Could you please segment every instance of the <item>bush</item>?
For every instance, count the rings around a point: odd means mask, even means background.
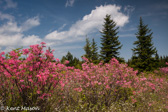
[[[116,112],[121,111],[160,111],[167,111],[168,99],[167,92],[168,94],[168,79],[161,76],[155,74],[151,74],[141,73],[141,75],[137,76],[137,72],[132,69],[125,64],[120,64],[115,58],[111,59],[110,63],[106,64],[100,63],[96,65],[88,61],[88,59],[82,58],[86,61],[82,65],[82,69],[76,69],[73,67],[68,67],[65,65],[60,63],[59,60],[54,58],[53,54],[49,50],[43,51],[44,45],[46,43],[41,43],[41,45],[33,45],[28,49],[18,49],[10,52],[6,58],[2,55],[6,54],[4,52],[0,53],[0,97],[1,105],[15,107],[20,106],[33,107],[38,106],[40,109],[40,111],[52,112],[53,111],[96,111],[112,111]]]

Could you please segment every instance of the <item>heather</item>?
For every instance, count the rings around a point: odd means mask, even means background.
[[[30,48],[13,50],[7,54],[5,58],[5,52],[0,52],[0,98],[1,106],[8,106],[13,107],[22,106],[31,107],[38,106],[42,112],[65,111],[74,111],[91,112],[96,111],[100,112],[104,111],[111,112],[126,112],[130,111],[132,112],[147,111],[158,112],[156,111],[164,112],[168,111],[168,73],[167,71],[168,67],[161,68],[152,72],[142,72],[137,75],[138,71],[130,67],[126,63],[121,63],[115,58],[113,58],[107,63],[100,62],[99,64],[95,64],[91,61],[84,57],[83,56],[84,63],[81,64],[82,68],[78,69],[72,66],[67,66],[68,62],[67,60],[63,65],[58,59],[54,57],[53,52],[48,50],[44,51],[45,43],[43,42],[39,45],[31,45]]]

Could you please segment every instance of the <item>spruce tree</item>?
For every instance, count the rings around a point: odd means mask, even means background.
[[[68,52],[65,57],[64,55],[61,60],[61,63],[64,63],[66,59],[67,60],[69,61],[69,64],[65,64],[68,66],[74,66],[76,68],[81,68],[81,63],[79,59],[75,57],[68,51]]]
[[[155,68],[159,68],[159,56],[156,50],[155,59]]]
[[[66,56],[63,56],[61,59],[61,63],[62,63],[66,62],[64,61],[67,60]]]
[[[82,55],[85,57],[89,59],[91,59],[92,55],[91,46],[91,44],[88,38],[86,38],[86,45],[84,47],[85,55]]]
[[[118,59],[119,59],[119,51],[117,50],[121,49],[122,46],[118,39],[120,37],[116,35],[119,33],[117,32],[119,31],[117,31],[119,27],[116,27],[116,23],[112,20],[110,15],[105,15],[107,16],[103,19],[105,20],[102,31],[101,32],[102,35],[101,40],[101,46],[102,44],[101,48],[100,55],[102,59],[103,59],[106,64],[108,62],[112,59],[110,58],[114,58],[114,57]]]
[[[91,50],[91,58],[92,62],[96,64],[97,63],[99,62],[99,56],[97,50],[98,50],[97,45],[93,37],[92,41]]]
[[[68,60],[69,62],[70,63],[66,65],[69,66],[73,66],[73,56],[68,50],[68,52],[65,57],[64,55],[61,60],[61,63],[64,63],[65,60]]]
[[[156,49],[153,45],[152,40],[153,37],[152,36],[153,32],[150,31],[152,30],[148,28],[148,25],[145,25],[143,22],[142,18],[140,16],[140,22],[138,28],[138,32],[136,34],[137,41],[134,42],[134,45],[136,45],[136,47],[132,49],[133,53],[133,55],[132,59],[134,64],[134,68],[136,68],[140,71],[138,72],[147,71],[152,71],[154,68],[156,61],[154,57],[153,57],[156,53]]]

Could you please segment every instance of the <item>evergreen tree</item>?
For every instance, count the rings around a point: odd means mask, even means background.
[[[168,62],[168,56],[160,56],[159,59],[159,67],[166,67],[166,65],[167,67],[166,62]]]
[[[155,59],[155,68],[159,68],[159,56],[156,50]]]
[[[61,64],[62,63],[66,62],[64,61],[67,60],[65,56],[63,56],[61,60]]]
[[[89,59],[91,59],[92,55],[92,51],[91,48],[92,50],[90,42],[88,38],[86,38],[86,45],[84,47],[85,55],[82,55],[85,57]]]
[[[82,67],[82,63],[78,58],[74,57],[73,62],[73,66],[76,68],[81,69]]]
[[[69,66],[71,66],[73,63],[73,56],[68,50],[67,56],[66,54],[66,58],[69,62]]]
[[[68,52],[65,57],[64,55],[61,60],[61,63],[64,63],[65,60],[68,60],[69,62],[70,63],[66,65],[69,66],[73,66],[73,56],[68,50]]]
[[[153,36],[152,38],[153,31],[152,33],[151,31],[148,27],[148,25],[144,25],[142,18],[140,18],[140,22],[138,28],[138,32],[136,33],[137,41],[133,42],[135,43],[133,44],[137,46],[131,50],[133,50],[133,55],[132,60],[134,64],[134,68],[136,68],[140,71],[138,72],[147,71],[152,71],[154,69],[155,63],[156,61],[154,57],[151,56],[154,56],[156,53],[156,49],[153,45],[152,40]]]
[[[97,50],[98,50],[97,45],[93,37],[92,41],[91,50],[91,59],[93,63],[98,63],[99,61],[99,56]]]
[[[96,64],[97,63],[99,62],[99,58],[98,60],[99,56],[97,50],[98,50],[97,45],[93,37],[92,42],[93,43],[90,42],[88,38],[86,38],[86,45],[84,47],[85,53],[86,54],[82,55],[91,61]]]
[[[114,58],[114,57],[118,59],[119,59],[119,51],[117,50],[121,49],[122,46],[118,39],[119,36],[117,36],[118,32],[119,31],[117,31],[119,27],[116,27],[116,23],[112,20],[110,15],[105,15],[107,16],[103,19],[105,20],[102,31],[100,32],[102,33],[101,44],[102,45],[100,53],[101,58],[103,59],[106,64],[108,62],[112,59],[110,58]]]
[[[73,56],[68,50],[68,52],[65,57],[64,55],[61,60],[61,63],[64,63],[66,59],[67,60],[69,61],[69,64],[66,65],[69,66],[74,66],[76,68],[81,68],[81,63],[79,59],[75,57],[73,57]]]

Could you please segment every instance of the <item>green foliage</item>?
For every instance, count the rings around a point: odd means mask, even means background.
[[[97,45],[93,37],[92,42],[93,43],[90,42],[88,38],[86,38],[86,45],[84,47],[85,54],[83,56],[90,60],[91,61],[96,64],[99,63],[99,56],[97,50],[98,50]]]
[[[165,67],[168,66],[164,63],[168,62],[168,56],[161,56],[160,55],[159,60],[158,66],[161,67]]]
[[[129,97],[133,95],[132,90],[131,88],[127,88],[119,87],[116,92],[117,92],[118,97],[117,95],[116,98],[117,101],[121,100],[125,102],[129,100]]]
[[[101,30],[102,35],[101,42],[102,47],[101,48],[100,55],[102,59],[102,61],[103,59],[105,63],[109,62],[111,59],[112,58],[118,58],[119,54],[119,51],[117,50],[121,49],[122,46],[118,39],[119,36],[117,36],[118,32],[119,31],[117,31],[119,27],[116,27],[116,23],[112,20],[110,15],[105,15],[107,16],[103,19],[105,20],[102,31]]]
[[[91,59],[92,55],[92,51],[91,48],[92,50],[90,42],[88,38],[86,38],[86,44],[83,49],[84,49],[85,53],[83,56],[89,59]]]
[[[92,42],[91,49],[92,47],[91,52],[92,56],[91,57],[92,62],[97,64],[98,62],[99,64],[99,56],[97,50],[98,50],[97,45],[93,37]]]
[[[118,57],[117,60],[121,63],[126,63],[124,58],[122,57]]]
[[[139,72],[146,71],[153,71],[156,67],[156,59],[153,57],[156,53],[156,48],[154,48],[152,41],[152,35],[151,31],[148,27],[148,25],[144,25],[143,20],[142,22],[142,18],[140,18],[140,22],[138,28],[138,32],[136,33],[137,41],[134,42],[134,45],[136,45],[136,47],[132,49],[133,53],[132,62],[133,67],[139,70]]]
[[[156,50],[155,59],[155,68],[159,68],[159,56]]]
[[[12,51],[15,51],[13,52],[18,53],[18,57],[20,57],[20,60],[24,59],[20,56],[23,54],[18,52],[24,47],[19,47],[21,48],[12,49]],[[11,59],[13,57],[9,55],[9,51],[5,56],[5,59]]]
[[[79,59],[78,58],[74,57],[73,56],[73,55],[68,51],[67,55],[62,57],[61,62],[62,63],[64,63],[66,60],[70,62],[69,63],[65,65],[70,66],[74,66],[76,68],[81,68],[82,61],[81,63]]]

